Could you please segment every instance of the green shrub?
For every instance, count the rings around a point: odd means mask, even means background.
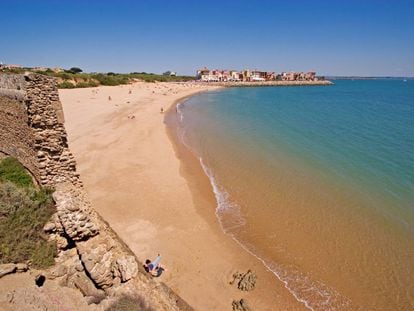
[[[191,76],[178,76],[160,75],[152,73],[138,73],[134,72],[136,73],[130,73],[128,76],[131,78],[139,79],[144,81],[147,82],[156,82],[154,81],[163,82],[181,82],[190,81],[195,79],[195,77]]]
[[[69,89],[77,87],[75,86],[76,85],[68,81],[64,81],[64,82],[58,84],[57,87],[61,89]]]
[[[25,69],[23,68],[12,68],[8,69],[4,68],[0,70],[0,72],[9,73],[16,74],[20,74],[25,72]]]
[[[95,87],[99,86],[97,85],[99,84],[93,81],[90,81],[86,82],[80,82],[76,84],[76,88],[82,88]]]
[[[60,73],[56,73],[55,76],[56,77],[60,78],[64,80],[70,80],[72,79],[72,75],[68,73],[64,72],[58,72]]]
[[[38,268],[44,268],[53,264],[56,253],[56,245],[47,241],[47,236],[43,231],[43,227],[55,211],[50,191],[42,190],[37,191],[33,188],[21,188],[10,182],[0,182],[0,263],[8,263],[12,262],[17,263],[30,261],[33,267]]]
[[[35,73],[44,75],[49,76],[55,76],[55,74],[52,70],[48,69],[46,70],[34,70]]]
[[[113,86],[122,84],[126,84],[130,81],[128,76],[126,75],[111,75],[101,74],[102,73],[98,74],[92,75],[92,78],[96,80],[102,85]]]
[[[65,71],[67,72],[77,74],[77,73],[81,73],[83,70],[77,67],[73,67],[68,70]]]
[[[56,73],[50,70],[38,73],[55,77],[65,80],[58,84],[58,88],[74,88],[93,87],[101,85],[113,86],[131,83],[133,79],[139,79],[146,82],[181,82],[190,81],[196,79],[192,76],[173,76],[142,72],[132,72],[128,74],[110,72],[106,73],[83,73],[81,69],[75,67],[63,72]],[[72,81],[76,81],[73,84]]]
[[[9,181],[15,184],[19,187],[33,187],[33,181],[31,176],[26,170],[21,163],[18,162],[15,158],[11,157],[7,157],[0,162],[0,181]]]
[[[43,268],[53,264],[56,253],[56,245],[47,241],[47,235],[44,234],[43,227],[55,211],[50,189],[35,189],[31,176],[15,158],[9,157],[4,159],[0,163],[0,263],[21,262],[25,262],[30,261],[32,265],[37,268]]]

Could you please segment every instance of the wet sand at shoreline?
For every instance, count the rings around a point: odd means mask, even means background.
[[[166,120],[170,127],[167,134],[164,122],[165,113],[159,113],[162,106],[165,112],[170,106],[174,115],[174,103],[183,98],[215,87],[202,85],[165,83],[138,83],[131,85],[68,90],[59,90],[65,116],[65,125],[68,133],[71,150],[75,156],[81,177],[94,207],[136,255],[139,260],[152,259],[159,253],[163,256],[162,262],[169,270],[159,278],[197,310],[230,310],[232,299],[246,298],[254,310],[300,310],[304,308],[258,260],[244,250],[228,236],[223,233],[215,215],[216,202],[209,182],[196,158],[182,146],[173,142],[173,120]],[[242,292],[228,284],[233,273],[237,270],[245,272],[248,268],[257,272],[258,280],[256,288],[250,292]]]

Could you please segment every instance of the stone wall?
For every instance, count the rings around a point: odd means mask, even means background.
[[[0,152],[10,155],[18,159],[32,174],[36,179],[40,181],[40,173],[37,158],[37,153],[33,147],[34,143],[34,136],[32,131],[28,124],[28,116],[24,102],[13,99],[8,97],[0,96]]]
[[[76,172],[76,166],[74,158],[69,150],[67,140],[67,135],[64,126],[63,110],[60,102],[55,79],[41,75],[29,75],[25,77],[26,81],[26,89],[25,102],[27,109],[28,119],[28,123],[32,130],[34,137],[34,148],[37,153],[37,157],[40,171],[40,184],[52,187],[57,183],[68,181],[74,184],[80,184],[79,176]]]
[[[138,268],[135,259],[131,260],[127,250],[110,235],[111,231],[92,208],[76,171],[76,163],[68,147],[67,136],[64,126],[63,112],[59,98],[55,79],[50,77],[36,74],[0,76],[0,139],[0,152],[16,157],[23,165],[31,171],[40,185],[49,187],[55,190],[53,194],[56,205],[57,213],[45,228],[62,253],[73,247],[77,249],[76,253],[87,273],[99,289],[104,289],[128,280],[136,275]],[[91,245],[96,245],[105,250],[105,254],[96,250]],[[126,259],[131,264],[127,269],[121,266]],[[128,277],[119,272],[128,269]],[[106,234],[100,234],[102,229]],[[84,248],[84,244],[90,245]]]
[[[59,98],[55,79],[46,76],[30,74],[31,75],[0,74],[0,151],[15,157],[32,173],[40,184],[49,187],[54,187],[57,182],[69,181],[74,184],[80,184],[79,176],[76,172],[75,160],[68,148],[66,132],[64,128],[63,112]]]
[[[23,100],[25,95],[25,89],[26,83],[24,75],[12,74],[0,74],[0,95],[3,95],[14,99]]]

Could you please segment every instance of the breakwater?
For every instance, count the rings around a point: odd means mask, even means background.
[[[326,80],[321,80],[317,81],[265,81],[261,82],[257,81],[253,82],[196,82],[198,83],[215,86],[228,87],[264,87],[287,86],[324,86],[333,85],[334,83],[330,81]]]

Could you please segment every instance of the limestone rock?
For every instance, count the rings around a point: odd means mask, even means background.
[[[64,237],[60,235],[56,235],[55,238],[56,245],[58,249],[63,249],[67,248],[69,243],[68,244],[68,240]]]
[[[233,280],[229,283],[232,284],[236,281],[238,281],[237,285],[240,290],[245,291],[249,291],[255,288],[257,278],[256,274],[250,270],[246,271],[248,272],[244,273],[237,272],[233,274]]]
[[[136,276],[138,272],[138,265],[134,257],[135,256],[126,256],[128,257],[121,258],[116,261],[121,278],[122,282],[125,282]]]
[[[48,222],[48,224],[47,222],[43,228],[44,231],[47,232],[53,232],[56,228],[56,227],[55,223],[52,222]]]
[[[9,275],[7,279],[0,279],[0,310],[9,311],[13,310],[20,311],[60,311],[64,310],[83,311],[102,311],[102,309],[94,305],[88,306],[80,291],[75,289],[59,286],[59,281],[51,280],[47,280],[43,287],[39,288],[34,284],[34,275],[27,273]]]
[[[80,258],[83,263],[85,268],[95,283],[101,288],[107,288],[113,285],[113,277],[114,279],[113,270],[113,261],[114,257],[112,251],[110,251],[110,247],[104,239],[95,238],[89,240],[85,242],[81,242],[77,244],[80,256]]]
[[[69,246],[69,242],[68,241],[65,237],[60,235],[61,234],[55,234],[53,233],[49,235],[49,241],[57,243],[56,244],[56,246],[58,250],[64,250]]]
[[[55,265],[47,270],[47,277],[50,279],[60,278],[61,277],[66,277],[60,282],[67,287],[71,277],[79,272],[83,272],[84,269],[77,253],[76,248],[73,248],[60,252],[58,257],[55,260]]]
[[[27,264],[23,263],[19,263],[15,265],[16,267],[16,272],[26,272],[29,268]]]
[[[59,265],[56,265],[51,269],[48,271],[47,276],[48,278],[53,279],[60,277],[61,277],[67,274],[68,268],[66,265],[62,264],[57,264]]]
[[[255,288],[256,282],[257,277],[255,273],[250,270],[248,270],[246,274],[242,277],[238,284],[238,288],[241,290],[245,291],[249,291]]]
[[[27,264],[23,263],[13,264],[15,263],[9,263],[7,264],[0,264],[0,278],[8,274],[14,273],[17,272],[24,272],[28,270],[29,268]]]
[[[239,300],[241,301],[233,300],[232,305],[232,310],[235,311],[253,311],[249,306],[246,300],[244,299]]]
[[[12,264],[1,264],[0,267],[0,278],[8,274],[16,272],[17,269],[16,264],[10,263]]]
[[[74,186],[69,183],[58,184],[56,191],[53,193],[53,197],[56,203],[57,214],[65,232],[72,240],[76,241],[85,240],[98,234],[99,230],[96,220],[92,218],[86,208],[88,204],[84,198],[85,194],[82,194],[80,189],[75,189]]]
[[[73,282],[75,286],[79,289],[84,296],[89,296],[93,297],[98,298],[101,300],[105,298],[105,294],[103,290],[101,290],[97,289],[91,280],[83,273],[78,273],[73,276]]]

